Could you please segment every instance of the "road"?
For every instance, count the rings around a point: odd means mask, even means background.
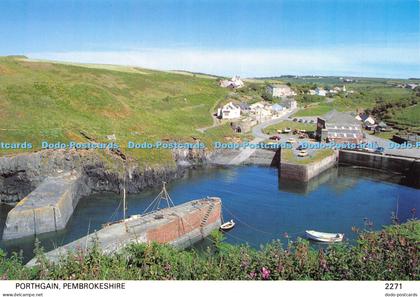
[[[278,118],[260,123],[253,127],[252,132],[253,136],[256,138],[264,139],[268,139],[269,137],[270,136],[266,134],[262,131],[263,129],[268,127],[269,126],[274,125],[283,121],[293,114],[299,110],[297,109],[295,109],[285,114]]]
[[[390,148],[390,144],[391,144],[395,145],[396,143],[373,135],[367,134],[366,135],[366,140],[368,143],[372,143],[376,144],[380,147],[384,147],[384,153],[386,154],[415,158],[420,158],[420,149],[418,148],[406,149],[396,149]]]
[[[256,144],[260,142],[269,138],[269,135],[265,134],[262,130],[267,127],[281,122],[297,111],[297,108],[283,115],[278,118],[260,123],[253,127],[252,132],[254,139],[249,143]],[[228,164],[231,165],[237,165],[244,162],[246,160],[254,153],[256,149],[247,147],[248,148],[241,148],[239,154],[232,159]]]

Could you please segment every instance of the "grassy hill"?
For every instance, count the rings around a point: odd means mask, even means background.
[[[101,65],[89,65],[65,64],[42,61],[31,61],[21,57],[0,57],[0,142],[31,142],[37,151],[41,142],[45,140],[50,142],[87,141],[86,136],[100,142],[108,142],[106,135],[115,134],[117,141],[125,152],[139,160],[149,164],[166,162],[171,160],[170,150],[125,150],[127,141],[139,142],[164,140],[193,142],[193,136],[208,144],[213,140],[232,133],[227,126],[211,129],[205,134],[196,131],[196,128],[212,125],[210,113],[216,104],[227,96],[227,90],[220,88],[214,78],[148,70],[132,67]],[[1,155],[11,151],[0,150]]]

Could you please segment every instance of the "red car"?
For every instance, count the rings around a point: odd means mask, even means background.
[[[280,136],[276,135],[272,136],[268,139],[273,140],[280,140]]]

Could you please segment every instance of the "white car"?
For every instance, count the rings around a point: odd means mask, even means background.
[[[308,152],[305,150],[301,150],[298,154],[299,157],[304,157],[308,156]]]
[[[297,142],[296,141],[294,138],[289,138],[287,141],[287,143],[293,144]]]

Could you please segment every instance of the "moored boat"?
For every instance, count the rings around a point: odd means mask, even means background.
[[[312,230],[306,230],[305,233],[307,237],[309,239],[321,242],[328,242],[332,243],[336,242],[340,242],[343,240],[344,236],[344,234],[340,233],[330,233],[320,232]]]
[[[223,231],[227,231],[233,229],[235,225],[235,222],[233,220],[229,220],[231,221],[225,223],[220,226],[220,229]]]

